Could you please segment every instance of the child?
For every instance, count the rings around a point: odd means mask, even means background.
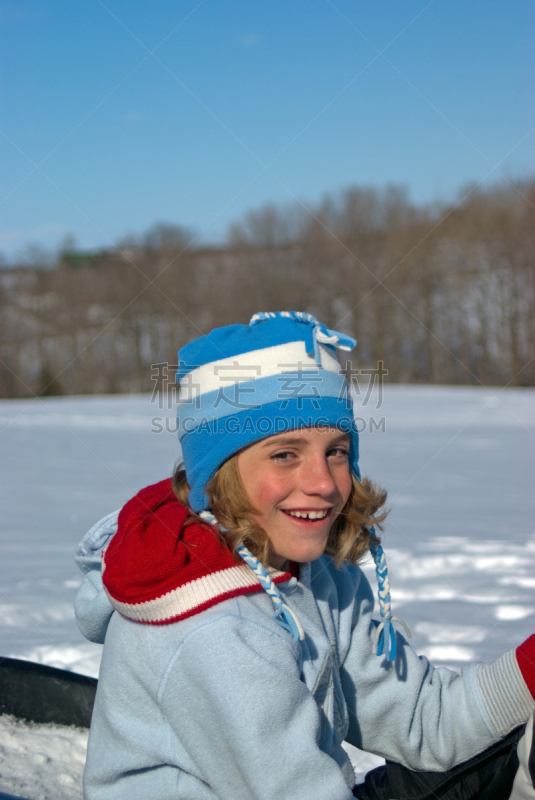
[[[351,798],[438,797],[534,798],[528,764],[532,727],[522,728],[535,707],[535,636],[491,665],[472,664],[460,675],[419,658],[393,626],[385,558],[373,528],[382,521],[385,493],[359,475],[357,435],[348,388],[335,353],[356,343],[297,311],[254,315],[249,326],[235,325],[215,330],[180,350],[178,423],[184,463],[173,478],[144,489],[117,514],[107,516],[86,535],[76,554],[86,578],[75,603],[79,627],[91,641],[105,642],[84,780],[86,798],[265,800],[347,800]],[[343,740],[395,762],[370,774],[364,786],[354,787],[353,768],[342,745]],[[369,549],[377,564],[381,623],[372,620],[373,593],[357,562]]]

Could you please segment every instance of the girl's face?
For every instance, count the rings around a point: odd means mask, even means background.
[[[270,541],[272,566],[281,569],[287,560],[304,563],[319,558],[324,552],[332,524],[348,500],[352,487],[352,481],[349,463],[350,437],[338,429],[326,427],[302,429],[270,437],[245,448],[237,457],[238,469],[247,495],[258,512],[253,518],[265,531]]]

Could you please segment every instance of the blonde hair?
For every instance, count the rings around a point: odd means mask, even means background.
[[[268,535],[264,529],[253,520],[253,516],[258,513],[249,500],[242,482],[237,465],[237,455],[234,455],[221,466],[207,485],[210,509],[220,524],[218,531],[220,538],[233,553],[239,545],[245,545],[266,567],[269,563],[270,551]],[[331,526],[325,552],[334,558],[338,567],[345,560],[355,565],[367,552],[370,541],[378,541],[377,537],[373,537],[369,529],[373,526],[380,528],[387,514],[386,510],[379,513],[386,501],[387,494],[367,478],[357,481],[353,476],[353,485],[347,502]],[[191,510],[188,501],[189,487],[183,465],[178,464],[173,475],[173,489],[178,500],[191,511],[186,524],[202,521],[200,517]]]

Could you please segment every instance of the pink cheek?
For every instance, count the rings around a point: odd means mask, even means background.
[[[260,510],[266,511],[281,502],[288,494],[287,486],[284,481],[269,481],[271,482],[261,483],[256,486],[254,492],[253,504]]]
[[[263,506],[267,506],[276,501],[280,494],[276,487],[269,483],[258,483],[253,489],[250,495],[250,498],[257,507]]]

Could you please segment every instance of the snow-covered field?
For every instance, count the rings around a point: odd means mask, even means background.
[[[87,747],[88,730],[69,726],[28,723],[3,714],[0,718],[0,791],[18,797],[27,798],[31,800],[82,800],[82,792],[81,783]]]
[[[535,447],[535,390],[385,386],[380,409],[377,394],[356,415],[362,419],[361,470],[388,489],[391,512],[383,533],[396,611],[412,628],[414,647],[437,664],[461,668],[468,659],[491,661],[535,631]],[[96,519],[120,506],[143,486],[169,475],[179,454],[172,415],[150,403],[149,396],[112,396],[2,401],[0,405],[0,442],[2,449],[2,571],[0,603],[1,654],[37,661],[97,676],[101,647],[86,643],[77,630],[71,608],[80,579],[70,555],[79,539]],[[153,418],[169,416],[167,427]]]

